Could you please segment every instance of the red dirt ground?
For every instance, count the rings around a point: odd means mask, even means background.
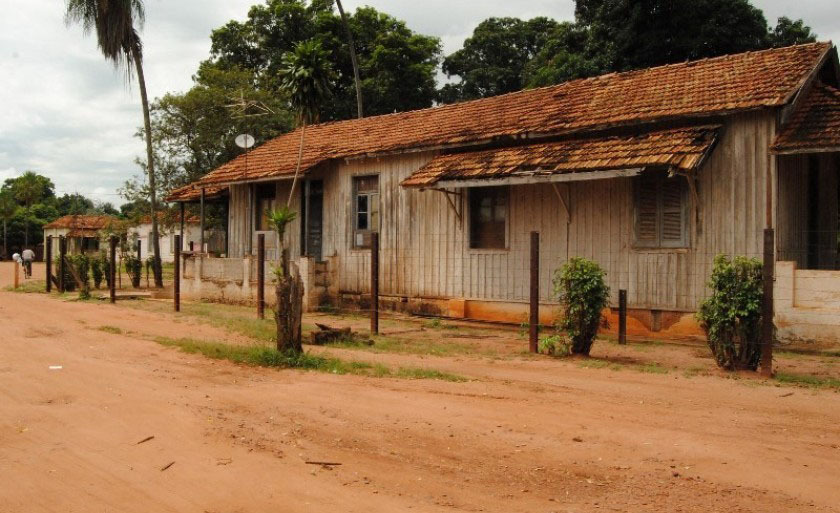
[[[232,336],[219,329],[166,314],[103,304],[68,302],[42,295],[0,292],[0,512],[118,512],[415,511],[582,512],[598,511],[697,512],[840,511],[840,394],[828,391],[768,386],[752,381],[581,368],[573,362],[532,358],[424,357],[331,350],[334,355],[395,364],[422,365],[471,377],[467,383],[328,375],[322,373],[251,368],[181,353],[146,340],[149,335],[178,337],[188,325],[192,337],[221,341]],[[105,333],[96,328],[114,325],[134,335]],[[343,463],[331,469],[304,463],[309,460]]]

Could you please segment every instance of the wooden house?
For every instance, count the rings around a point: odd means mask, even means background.
[[[105,215],[68,215],[60,218],[44,226],[44,248],[47,244],[47,237],[52,237],[52,255],[59,255],[59,237],[65,237],[67,241],[67,255],[95,253],[99,252],[100,234],[115,218]]]
[[[285,241],[304,275],[310,308],[321,302],[354,301],[363,304],[370,285],[370,233],[378,232],[381,240],[380,291],[385,306],[423,314],[514,322],[524,321],[528,297],[530,232],[540,232],[540,295],[548,321],[553,303],[552,272],[573,255],[594,259],[605,269],[615,306],[619,289],[627,289],[632,331],[673,335],[698,333],[692,314],[708,293],[707,284],[715,255],[722,253],[763,258],[764,228],[776,228],[773,252],[786,273],[776,293],[781,324],[809,323],[817,327],[804,336],[822,336],[821,323],[840,325],[840,291],[817,291],[810,301],[829,311],[824,317],[803,322],[795,311],[804,281],[838,283],[838,175],[840,171],[840,76],[836,49],[829,43],[814,43],[607,75],[468,102],[402,113],[308,126],[300,175],[290,201],[299,214]],[[187,264],[188,292],[243,300],[253,296],[253,258],[259,233],[267,234],[269,257],[276,258],[277,245],[263,212],[287,201],[294,181],[300,132],[284,134],[221,166],[198,181],[174,192],[170,201],[190,202],[211,194],[228,203],[227,259],[194,261]]]

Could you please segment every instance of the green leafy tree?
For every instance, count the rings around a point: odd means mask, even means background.
[[[480,23],[471,36],[464,43],[463,47],[445,58],[441,67],[448,77],[456,76],[460,78],[459,82],[445,85],[441,90],[440,95],[441,100],[447,103],[491,96],[521,90],[525,85],[525,67],[542,49],[559,25],[556,21],[543,17],[539,17],[526,21],[515,18],[490,18]]]
[[[435,76],[440,56],[440,41],[436,38],[415,33],[402,21],[369,7],[358,8],[354,13],[345,13],[344,20],[333,11],[333,0],[268,0],[263,4],[252,6],[246,22],[232,21],[211,33],[211,64],[217,68],[253,71],[257,88],[281,92],[281,87],[276,78],[283,65],[283,55],[294,50],[297,44],[312,39],[319,40],[336,72],[332,101],[322,109],[322,120],[346,119],[357,117],[359,112],[358,96],[347,28],[349,26],[356,52],[362,92],[365,98],[364,113],[370,116],[432,106],[436,95]]]
[[[287,53],[283,59],[283,67],[280,71],[281,86],[287,95],[300,130],[300,140],[297,164],[287,204],[289,206],[294,195],[295,188],[301,165],[305,141],[306,128],[308,124],[318,123],[321,109],[331,95],[331,88],[334,78],[334,74],[328,59],[328,55],[317,40],[310,40],[298,44],[293,52]]]
[[[35,218],[31,217],[31,211],[34,205],[47,198],[53,196],[54,185],[49,179],[32,171],[27,171],[19,177],[8,180],[9,189],[17,202],[24,207],[25,211],[24,220],[24,247],[29,247],[30,241],[30,226]]]
[[[771,46],[776,48],[789,46],[799,44],[815,42],[817,38],[809,26],[805,25],[803,19],[793,20],[787,17],[778,18],[776,27],[771,30],[768,37]]]
[[[56,198],[54,204],[60,216],[69,215],[80,215],[87,214],[95,209],[93,201],[78,193],[74,193],[72,194],[65,194]]]
[[[4,258],[9,258],[8,231],[8,224],[15,216],[19,208],[19,206],[10,191],[0,190],[0,220],[2,220],[3,228],[3,252],[1,256]]]
[[[565,334],[571,346],[572,353],[588,356],[599,328],[603,321],[602,313],[608,302],[610,290],[605,281],[605,273],[597,263],[580,257],[573,257],[555,272],[553,283],[555,292],[561,305],[561,311],[557,325],[559,331]]]
[[[157,287],[163,287],[157,220],[156,221],[157,201],[155,184],[154,157],[149,102],[146,89],[143,61],[143,46],[138,30],[144,24],[145,16],[143,0],[67,0],[66,17],[68,23],[75,22],[81,24],[86,33],[94,32],[100,50],[105,58],[117,67],[125,70],[127,79],[132,78],[131,69],[134,68],[140,92],[144,123],[150,206],[152,221],[152,228],[155,283]]]

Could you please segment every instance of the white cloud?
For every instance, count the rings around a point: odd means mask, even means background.
[[[92,38],[83,36],[80,26],[65,26],[63,0],[28,0],[4,11],[0,26],[0,180],[13,176],[29,168],[50,176],[60,192],[78,192],[102,201],[121,202],[115,190],[127,179],[139,171],[133,160],[145,150],[135,133],[142,120],[136,86],[127,87],[123,75],[102,59]],[[209,55],[209,32],[234,18],[244,20],[250,6],[262,0],[146,0],[147,22],[143,32],[149,93],[152,97],[189,88],[198,63]],[[512,16],[527,18],[541,15],[571,21],[575,9],[573,0],[424,0],[345,0],[345,8],[351,11],[361,5],[370,5],[406,21],[413,30],[441,37],[445,53],[456,51],[481,20],[491,16]],[[813,0],[792,4],[786,0],[758,0],[753,3],[764,10],[772,24],[781,15],[804,19],[824,39],[840,40],[840,21],[834,0]]]

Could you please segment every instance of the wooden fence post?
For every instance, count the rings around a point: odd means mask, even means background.
[[[63,294],[66,290],[65,285],[65,269],[66,246],[66,238],[63,236],[59,236],[59,265],[58,270],[59,274],[58,278],[59,288],[59,292]]]
[[[618,337],[620,345],[625,345],[627,342],[626,336],[627,318],[627,290],[621,289],[619,291],[619,318]]]
[[[181,263],[180,265],[181,253],[181,235],[175,235],[175,241],[174,256],[175,260],[174,271],[174,283],[173,287],[174,305],[174,309],[176,312],[180,312],[180,271]]]
[[[46,292],[50,293],[52,289],[52,242],[53,236],[47,236],[46,239],[45,256],[46,278]]]
[[[379,235],[377,231],[371,234],[371,334],[379,334]]]
[[[259,319],[265,319],[265,253],[265,234],[261,233],[258,235],[257,258],[257,314]]]
[[[775,250],[775,233],[773,228],[764,229],[763,268],[762,273],[763,283],[762,330],[761,374],[766,377],[773,377],[772,367],[773,359],[774,325],[774,272]]]
[[[13,265],[14,269],[13,276],[13,289],[17,289],[19,286],[19,269],[21,264],[17,261],[14,261]]]
[[[529,351],[536,354],[539,350],[538,344],[539,334],[539,253],[540,239],[539,232],[532,231],[530,241],[530,305],[529,328]]]
[[[113,236],[109,239],[110,261],[110,267],[109,271],[111,275],[110,286],[110,301],[112,304],[116,303],[116,281],[117,275],[116,270],[116,256],[117,238]]]
[[[136,242],[137,256],[138,260],[142,260],[142,243],[141,239],[137,238],[139,239]]]

